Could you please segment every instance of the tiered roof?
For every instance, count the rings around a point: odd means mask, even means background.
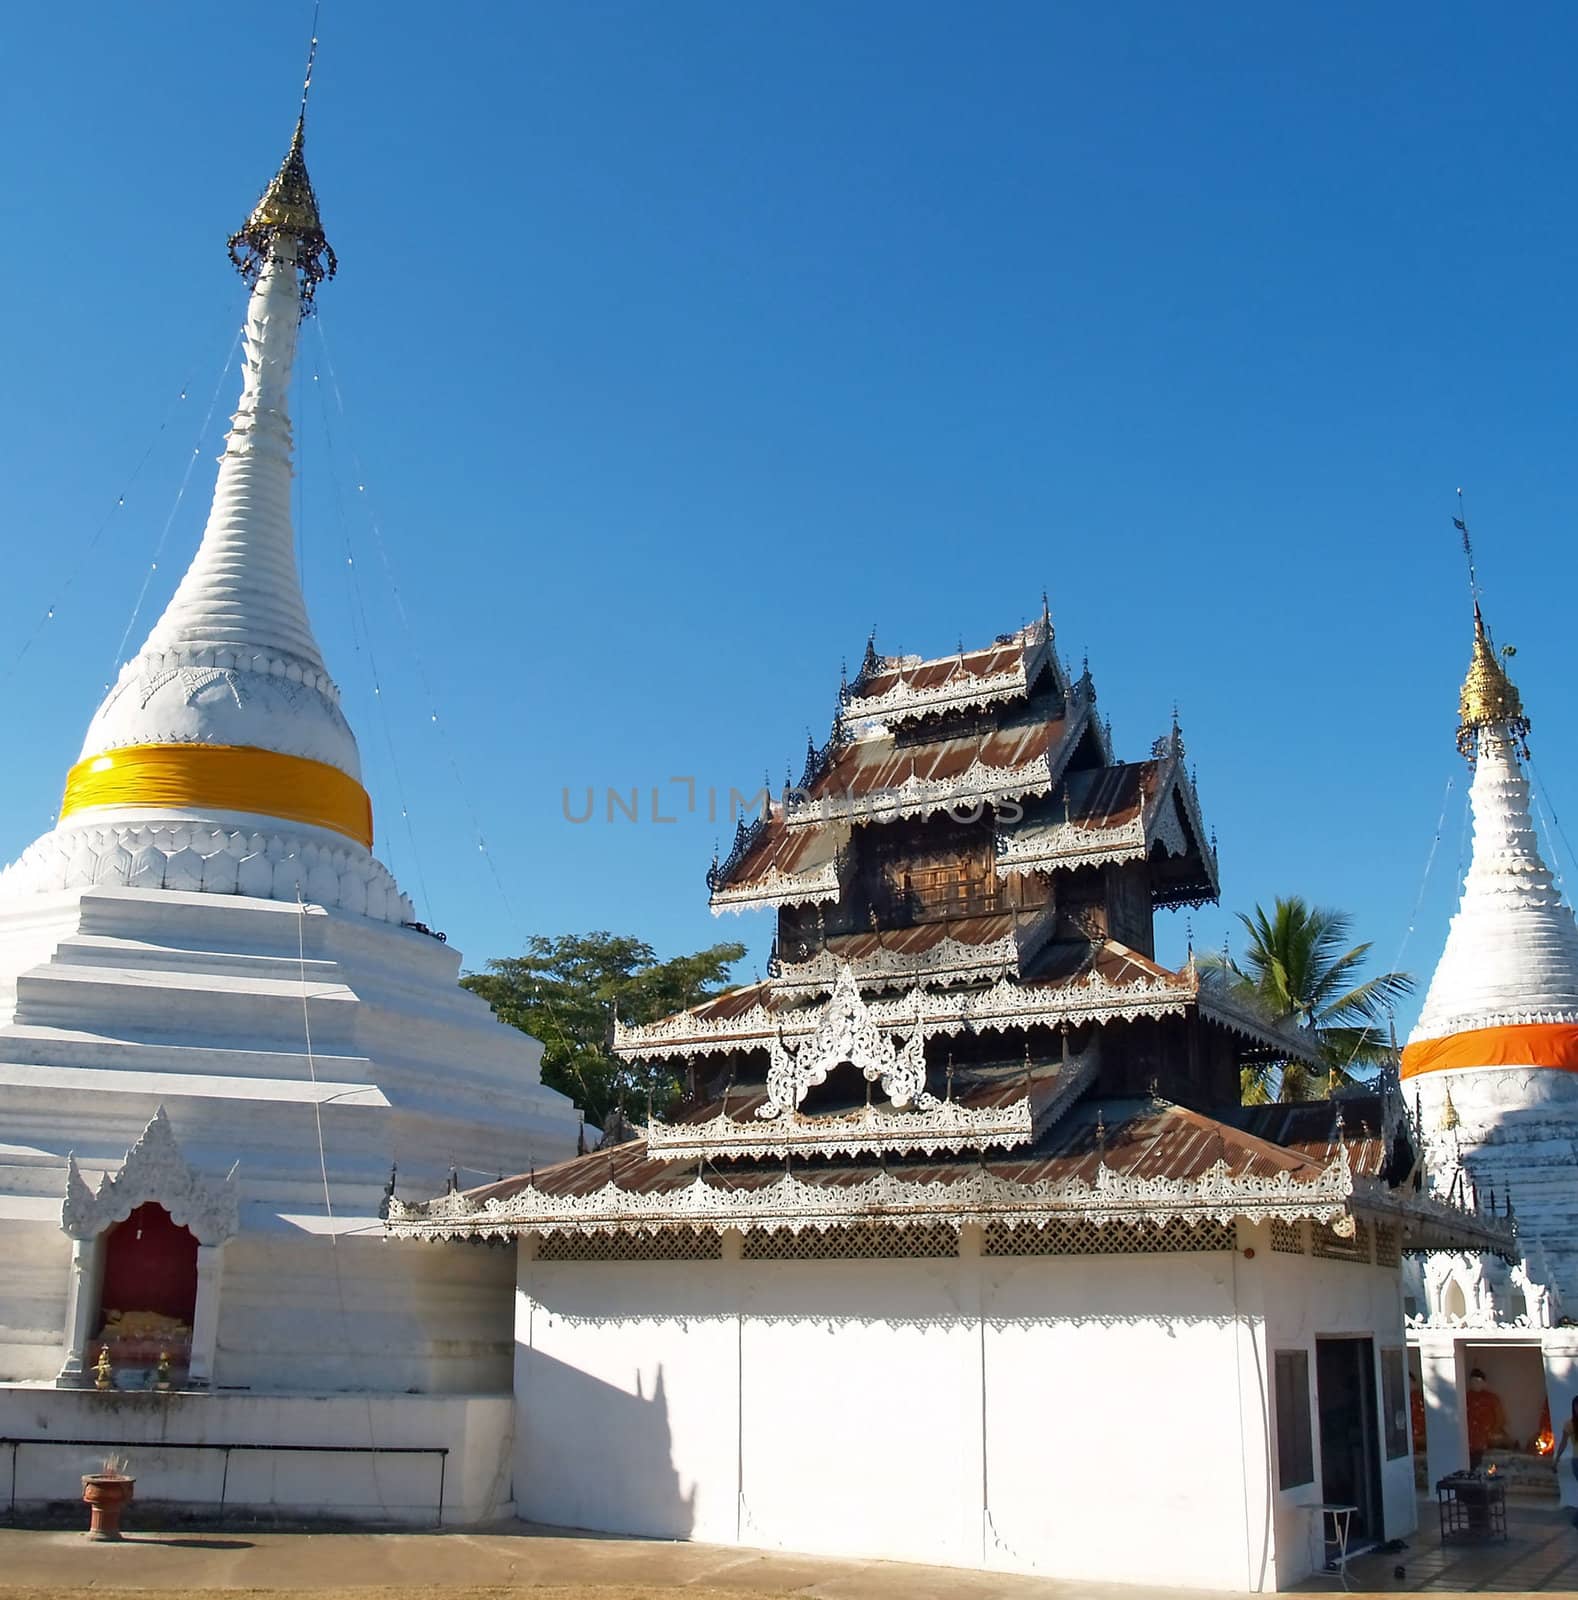
[[[768,977],[648,1025],[615,1024],[615,1052],[684,1073],[684,1096],[673,1119],[650,1116],[638,1138],[548,1171],[389,1213],[397,1231],[427,1237],[827,1228],[1094,1225],[1193,1230],[1266,1217],[1333,1222],[1358,1210],[1407,1216],[1414,1239],[1452,1225],[1398,1183],[1397,1121],[1288,1148],[1237,1121],[1238,1064],[1255,1055],[1310,1060],[1313,1041],[1189,962],[1173,971],[1153,957],[1154,908],[1216,897],[1216,865],[1176,722],[1143,762],[1116,762],[1088,669],[1075,679],[1058,659],[1049,615],[985,648],[938,658],[868,656],[842,695],[831,739],[808,754],[804,779],[740,829],[730,856],[708,874],[714,910],[773,906],[779,927]]]
[[[1511,1226],[1425,1198],[1398,1178],[1384,1140],[1338,1134],[1331,1156],[1280,1146],[1248,1131],[1163,1102],[1145,1100],[1080,1106],[1039,1134],[1030,1148],[941,1159],[923,1154],[882,1162],[836,1155],[813,1162],[720,1161],[712,1151],[658,1149],[641,1139],[547,1169],[413,1206],[392,1201],[388,1221],[397,1235],[431,1239],[532,1237],[709,1236],[733,1230],[750,1237],[877,1225],[903,1239],[972,1225],[1012,1232],[1059,1229],[1071,1249],[1125,1249],[1120,1236],[1138,1229],[1155,1247],[1188,1249],[1204,1240],[1230,1250],[1235,1220],[1322,1223],[1350,1233],[1356,1215],[1392,1223],[1406,1248],[1511,1248]],[[705,1255],[693,1246],[675,1255]]]

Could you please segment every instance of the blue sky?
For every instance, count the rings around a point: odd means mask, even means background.
[[[318,630],[359,732],[385,859],[472,962],[516,948],[527,931],[631,930],[668,953],[740,933],[764,959],[770,920],[709,917],[702,874],[726,823],[650,821],[650,789],[680,775],[727,790],[798,765],[873,623],[883,648],[940,653],[1027,620],[1046,587],[1065,652],[1089,658],[1122,755],[1143,756],[1177,701],[1224,866],[1224,907],[1193,914],[1196,945],[1219,946],[1234,910],[1288,892],[1348,908],[1381,954],[1427,974],[1442,943],[1463,857],[1466,774],[1451,741],[1469,619],[1451,495],[1465,486],[1489,612],[1533,714],[1535,763],[1557,813],[1578,805],[1572,628],[1560,621],[1574,582],[1574,13],[1544,4],[1502,17],[1476,6],[726,4],[426,5],[326,0],[307,150],[341,272],[306,338],[297,408],[304,577]],[[197,544],[236,371],[220,376],[243,299],[223,251],[289,139],[310,6],[36,7],[7,17],[4,386],[6,584],[0,588],[0,674],[9,721],[0,850],[9,859],[45,828],[167,524],[133,649]],[[561,790],[644,789],[643,821],[565,822]],[[1163,917],[1162,953],[1182,956],[1185,920]],[[348,550],[370,630],[359,630]]]

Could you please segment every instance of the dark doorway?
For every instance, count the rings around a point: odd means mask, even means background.
[[[1352,1543],[1381,1540],[1383,1531],[1373,1340],[1366,1338],[1316,1338],[1317,1395],[1321,1454],[1321,1493],[1325,1502],[1356,1505],[1351,1531]]]

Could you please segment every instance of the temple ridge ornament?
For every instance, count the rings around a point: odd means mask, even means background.
[[[796,1110],[811,1088],[824,1082],[832,1068],[848,1062],[869,1082],[877,1082],[896,1109],[928,1110],[938,1103],[925,1089],[924,1032],[921,997],[915,994],[915,1022],[902,1049],[896,1049],[892,1037],[880,1029],[859,992],[852,966],[845,962],[813,1036],[797,1047],[788,1046],[776,1033],[770,1042],[770,1062],[767,1075],[767,1102],[756,1110],[757,1117],[768,1120]]]
[[[997,939],[974,945],[946,936],[918,955],[904,954],[880,947],[851,961],[860,981],[872,987],[896,988],[913,986],[917,979],[940,985],[967,981],[984,973],[994,976],[1018,969],[1020,953],[1018,937],[1012,932]],[[774,993],[787,998],[799,998],[826,991],[835,983],[842,964],[836,954],[824,948],[800,962],[784,960],[773,980]]]
[[[105,1173],[95,1192],[81,1174],[74,1153],[68,1156],[66,1193],[61,1212],[61,1229],[74,1239],[93,1239],[146,1203],[159,1204],[177,1225],[189,1229],[201,1245],[218,1245],[239,1230],[237,1163],[222,1181],[206,1177],[190,1165],[180,1147],[165,1111],[161,1105],[115,1174]]]
[[[926,1110],[898,1111],[869,1104],[854,1112],[820,1117],[779,1117],[769,1121],[740,1120],[723,1112],[701,1123],[667,1124],[654,1119],[646,1129],[647,1153],[660,1160],[775,1158],[804,1154],[857,1156],[865,1152],[931,1155],[990,1147],[1006,1149],[1030,1143],[1036,1125],[1028,1096],[1000,1106],[967,1107],[952,1101],[938,1101]]]

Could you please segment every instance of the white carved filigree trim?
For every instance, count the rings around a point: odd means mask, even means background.
[[[118,1173],[105,1173],[96,1192],[89,1188],[72,1153],[68,1158],[66,1194],[62,1206],[62,1230],[75,1239],[91,1239],[126,1218],[141,1205],[152,1202],[164,1207],[176,1224],[188,1228],[202,1245],[218,1245],[236,1233],[239,1226],[237,1166],[222,1181],[204,1176],[188,1164],[162,1105],[128,1153]]]
[[[896,1049],[891,1035],[880,1030],[861,995],[850,965],[841,966],[832,995],[820,1011],[813,1035],[797,1047],[788,1045],[776,1032],[770,1040],[766,1103],[757,1108],[756,1117],[770,1120],[797,1108],[811,1088],[825,1082],[830,1071],[842,1064],[852,1064],[868,1082],[878,1082],[896,1109],[929,1109],[938,1103],[925,1089],[924,1024],[917,1019],[902,1049]],[[912,997],[912,1016],[920,1012],[923,1004],[917,993]]]
[[[121,667],[114,690],[104,704],[109,705],[133,682],[146,700],[170,676],[196,671],[254,674],[304,684],[337,705],[341,698],[339,688],[325,671],[300,656],[234,646],[224,647],[183,643],[164,648],[146,648]]]
[[[1011,932],[995,940],[974,945],[946,936],[930,949],[913,955],[882,947],[847,962],[864,988],[908,988],[918,981],[945,984],[1018,970],[1020,955],[1017,935]],[[801,963],[784,961],[772,982],[774,993],[789,1001],[824,994],[833,986],[846,959],[825,948]]]
[[[736,911],[762,906],[784,906],[837,902],[840,891],[837,859],[831,859],[814,870],[797,873],[785,873],[774,867],[757,877],[712,891],[710,905],[713,912]]]
[[[142,822],[70,822],[41,837],[0,874],[0,898],[97,886],[176,890],[314,903],[397,924],[414,919],[413,906],[384,866],[359,846],[338,847],[297,833],[226,830],[207,822],[146,821]]]
[[[1469,1032],[1498,1027],[1511,1027],[1532,1024],[1578,1024],[1578,1009],[1558,1009],[1478,1011],[1449,1017],[1428,1029],[1416,1027],[1409,1036],[1410,1043],[1445,1037],[1462,1032]],[[1528,1064],[1509,1064],[1507,1070],[1529,1070]],[[1485,1066],[1466,1069],[1476,1072],[1488,1070]]]
[[[1146,859],[1158,842],[1166,854],[1175,858],[1187,855],[1190,843],[1178,815],[1178,804],[1183,805],[1212,885],[1217,883],[1216,862],[1202,824],[1192,786],[1183,771],[1181,754],[1173,751],[1158,779],[1153,795],[1131,819],[1115,827],[1087,827],[1068,820],[1041,820],[997,827],[995,865],[1000,873],[1023,875],[1069,864],[1092,866]]]
[[[1038,1024],[1123,1021],[1183,1014],[1200,992],[1197,974],[1188,967],[1182,973],[1140,978],[1126,984],[1114,984],[1094,970],[1078,981],[1054,986],[1027,986],[1005,977],[984,990],[952,990],[941,995],[918,989],[907,995],[873,999],[865,1009],[879,1028],[907,1032],[920,1019],[928,1033],[948,1035],[1012,1030]],[[650,1025],[616,1025],[614,1051],[634,1061],[699,1056],[743,1048],[761,1048],[774,1039],[794,1039],[814,1032],[820,1012],[813,1010],[776,1012],[759,1002],[738,1015],[716,1021],[683,1012]],[[1239,1019],[1230,1025],[1286,1049],[1290,1043],[1274,1027]]]
[[[1024,875],[1062,864],[1100,865],[1144,858],[1147,852],[1146,826],[1142,814],[1119,826],[1110,828],[1085,828],[1071,822],[1040,823],[1000,830],[995,865],[999,872]]]
[[[1028,1143],[1035,1133],[1030,1102],[1027,1096],[1006,1105],[970,1108],[953,1101],[939,1101],[927,1109],[904,1112],[872,1105],[845,1114],[806,1118],[792,1111],[769,1122],[742,1122],[723,1112],[703,1123],[669,1125],[654,1119],[647,1128],[647,1148],[652,1157],[665,1160],[717,1159],[755,1157],[780,1159],[793,1155],[855,1156],[864,1152],[927,1154],[986,1148],[1012,1148]]]
[[[1047,792],[1053,783],[1051,758],[1044,754],[1016,767],[995,767],[977,761],[955,777],[929,779],[913,774],[901,783],[858,795],[830,788],[814,798],[791,803],[784,817],[789,828],[840,820],[887,821],[926,816],[938,811],[968,809]]]
[[[447,1194],[420,1206],[391,1201],[387,1225],[396,1236],[441,1238],[492,1237],[605,1229],[653,1231],[676,1224],[764,1231],[821,1229],[878,1218],[896,1225],[1000,1221],[1036,1225],[1073,1213],[1094,1223],[1147,1222],[1162,1225],[1177,1217],[1223,1222],[1281,1217],[1330,1222],[1347,1213],[1355,1182],[1347,1160],[1340,1156],[1312,1178],[1297,1181],[1290,1173],[1234,1176],[1221,1160],[1197,1178],[1141,1177],[1099,1166],[1093,1183],[1077,1177],[1018,1184],[981,1167],[952,1182],[914,1182],[878,1169],[859,1185],[808,1183],[787,1172],[771,1184],[747,1189],[709,1183],[702,1175],[686,1187],[652,1192],[630,1191],[611,1181],[589,1193],[563,1196],[529,1188],[509,1197],[476,1201],[464,1193]]]
[[[1562,1300],[1538,1241],[1530,1257],[1510,1262],[1478,1251],[1438,1250],[1409,1258],[1405,1273],[1423,1308],[1407,1319],[1410,1328],[1458,1328],[1486,1330],[1500,1328],[1543,1329],[1558,1326],[1562,1319]],[[1515,1310],[1515,1296],[1522,1296],[1522,1310]]]

